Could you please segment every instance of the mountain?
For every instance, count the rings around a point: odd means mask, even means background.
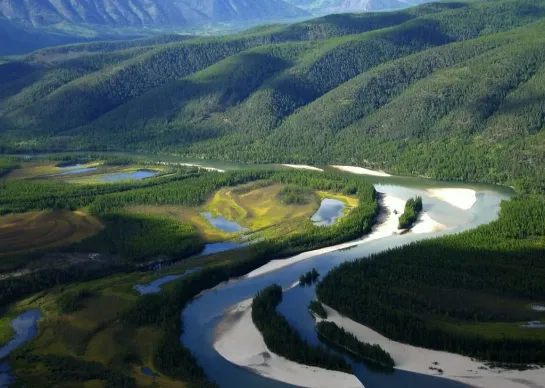
[[[167,28],[194,27],[203,23],[234,22],[256,20],[277,20],[307,16],[306,12],[282,0],[130,0],[74,0],[68,1],[46,0],[32,0],[24,1],[0,0],[0,18],[37,27],[51,27],[76,25],[106,26],[118,28],[129,27]]]
[[[283,162],[352,164],[385,169],[397,174],[422,175],[438,178],[498,182],[524,186],[526,191],[545,191],[545,130],[545,0],[487,0],[426,4],[396,12],[332,15],[291,25],[265,26],[232,36],[188,38],[178,36],[122,42],[81,44],[41,50],[20,60],[0,65],[0,150],[11,152],[74,150],[114,150],[168,152],[201,157],[260,162]]]
[[[315,15],[322,15],[336,13],[359,12],[367,11],[392,10],[404,8],[433,1],[434,0],[286,0],[290,3]]]

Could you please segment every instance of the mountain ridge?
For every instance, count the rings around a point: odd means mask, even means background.
[[[544,176],[538,165],[545,161],[544,101],[545,51],[545,1],[504,0],[476,2],[434,3],[391,13],[333,15],[288,26],[267,26],[236,35],[217,38],[198,38],[147,45],[145,40],[118,50],[108,44],[113,51],[91,52],[88,44],[47,49],[22,61],[0,65],[0,138],[5,152],[80,150],[92,151],[111,150],[167,152],[193,156],[255,162],[293,162],[313,164],[352,164],[387,169],[394,173],[450,179],[508,182],[525,169],[524,185],[540,191]],[[57,58],[57,63],[41,64],[42,57]]]

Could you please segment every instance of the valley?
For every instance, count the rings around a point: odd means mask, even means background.
[[[545,1],[485,0],[431,3],[385,12],[334,14],[287,24],[270,24],[227,35],[205,36],[175,34],[58,46],[0,59],[0,386],[81,387],[295,387],[517,388],[540,387],[545,379],[545,315],[544,256],[545,238],[544,55]],[[55,34],[58,26],[103,25],[103,30],[151,28],[180,16],[177,12],[149,11],[155,2],[134,2],[135,15],[100,10],[89,25],[64,3],[23,12],[0,2],[0,12],[33,20],[33,29]],[[203,28],[226,15],[244,24],[262,11],[216,1],[191,3]],[[310,15],[357,7],[373,7],[374,2],[262,1],[262,7],[281,13],[297,7]],[[380,2],[380,6],[400,8],[401,1]]]

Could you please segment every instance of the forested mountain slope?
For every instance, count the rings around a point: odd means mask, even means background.
[[[265,26],[241,34],[217,38],[144,40],[123,43],[66,46],[37,52],[22,61],[0,65],[0,137],[4,152],[57,149],[167,151],[196,156],[265,162],[341,163],[374,166],[394,172],[453,179],[478,180],[518,184],[539,191],[545,177],[541,167],[545,159],[543,130],[545,59],[545,1],[505,0],[497,1],[434,3],[391,13],[335,15],[287,26]]]

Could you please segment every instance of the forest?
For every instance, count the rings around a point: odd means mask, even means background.
[[[350,164],[378,168],[397,174],[418,175],[441,179],[503,183],[534,192],[544,189],[542,130],[544,1],[523,0],[487,1],[428,4],[396,12],[330,16],[300,23],[262,27],[232,36],[189,39],[170,37],[123,42],[82,44],[47,49],[0,66],[0,152],[18,152],[75,150],[140,150],[175,153],[188,156],[254,162],[282,162]],[[43,63],[41,58],[56,57],[53,63]]]
[[[448,351],[492,361],[522,364],[545,363],[545,338],[541,333],[523,327],[525,323],[542,318],[539,312],[527,307],[533,302],[538,302],[545,298],[545,263],[543,259],[543,239],[545,235],[545,208],[542,200],[529,199],[503,202],[499,220],[473,230],[456,235],[421,241],[373,255],[368,259],[343,264],[329,273],[317,287],[319,300],[334,308],[344,315],[373,329],[394,340],[428,348]]]
[[[316,324],[316,329],[320,337],[324,339],[327,342],[332,343],[360,359],[377,364],[384,367],[393,368],[395,365],[394,361],[389,354],[378,345],[373,345],[359,341],[355,336],[347,332],[332,322],[322,321]]]
[[[407,229],[411,228],[416,221],[419,215],[422,210],[422,199],[419,195],[418,197],[411,198],[407,201],[405,205],[403,214],[400,216],[399,221],[398,229]]]
[[[310,345],[305,340],[301,338],[298,332],[291,327],[283,315],[277,312],[276,307],[282,302],[282,288],[278,285],[274,284],[259,292],[254,298],[252,304],[252,319],[255,325],[262,334],[268,349],[277,354],[300,364],[319,367],[331,370],[336,370],[344,372],[351,373],[352,369],[342,357],[329,351],[323,347]]]

